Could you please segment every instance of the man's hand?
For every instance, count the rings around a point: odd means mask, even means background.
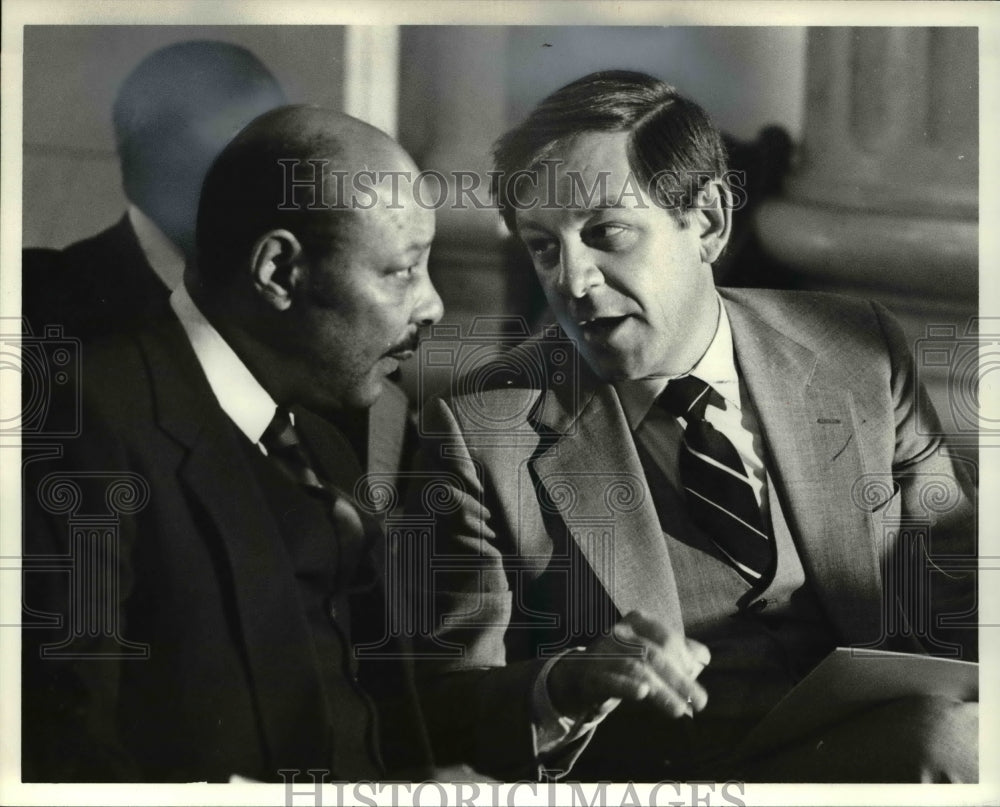
[[[568,654],[555,663],[549,672],[548,689],[553,706],[560,714],[572,718],[585,718],[593,715],[609,700],[647,701],[668,716],[676,718],[702,710],[707,703],[707,692],[696,680],[710,660],[710,653],[706,646],[664,626],[634,610],[614,626],[611,634],[596,641],[583,652]]]

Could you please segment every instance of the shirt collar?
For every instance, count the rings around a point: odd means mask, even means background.
[[[182,252],[142,210],[130,203],[127,208],[127,215],[140,247],[150,266],[168,289],[172,290],[181,284],[185,267],[185,260]]]
[[[624,410],[630,428],[633,432],[639,427],[657,398],[671,379],[687,375],[692,375],[707,383],[728,402],[741,410],[741,398],[735,361],[730,321],[721,297],[716,294],[719,313],[716,331],[706,351],[689,372],[670,377],[664,376],[618,382],[614,385]]]
[[[199,310],[182,281],[172,292],[170,302],[184,329],[211,388],[222,409],[250,441],[257,444],[274,415],[277,405],[229,345]]]

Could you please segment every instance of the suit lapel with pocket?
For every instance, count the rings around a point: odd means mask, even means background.
[[[877,551],[871,539],[871,519],[852,499],[851,490],[864,473],[853,395],[826,365],[823,356],[797,342],[738,301],[724,294],[733,334],[735,353],[741,374],[758,417],[763,434],[770,478],[775,483],[809,579],[843,637],[849,640],[877,637],[880,627],[882,591]]]

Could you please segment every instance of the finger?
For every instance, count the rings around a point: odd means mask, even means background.
[[[602,670],[598,678],[584,685],[584,689],[589,692],[591,699],[595,702],[611,700],[641,701],[646,699],[655,686],[655,682],[647,675],[637,674],[631,671],[616,671]]]
[[[650,642],[638,633],[633,625],[626,621],[615,623],[612,632],[612,637],[615,641],[612,652],[620,655],[644,657],[647,651]]]
[[[645,654],[636,656],[612,647],[598,657],[601,661],[590,668],[587,684],[590,697],[595,698],[600,694],[608,694],[606,687],[615,686],[614,695],[626,700],[647,700],[670,717],[678,717],[683,714],[692,714],[705,708],[708,698],[705,690],[681,665],[669,651],[652,645],[649,641],[643,641]],[[623,622],[615,627],[615,637],[625,641],[642,641],[635,634],[631,624]],[[687,651],[684,647],[681,652],[687,662]]]
[[[649,618],[640,611],[632,611],[624,621],[641,637],[654,646],[671,661],[682,674],[695,679],[711,658],[708,648],[695,640],[686,638],[681,632],[666,628],[659,621]]]
[[[697,682],[692,682],[681,694],[685,697],[693,712],[700,712],[707,706],[708,700],[708,694],[704,687]]]
[[[643,648],[624,648],[610,637],[605,637],[587,648],[585,652],[568,654],[560,658],[549,671],[546,684],[551,702],[559,713],[571,717],[579,717],[592,711],[610,698],[640,700],[646,697],[651,686],[649,673],[645,671]]]
[[[707,703],[707,691],[696,680],[703,668],[700,662],[694,661],[686,646],[680,653],[676,644],[672,647],[649,647],[646,658],[647,665],[659,680],[670,692],[674,693],[686,704],[691,704],[691,711],[701,711]]]
[[[686,712],[688,706],[687,700],[667,685],[649,666],[639,662],[622,664],[617,670],[604,669],[599,685],[601,691],[625,700],[636,701],[647,701],[671,717],[678,717]]]
[[[700,642],[691,638],[685,637],[685,641],[687,649],[693,660],[703,668],[709,664],[711,660],[711,654],[708,647]]]
[[[694,710],[694,699],[689,703],[687,695],[680,692],[669,685],[661,679],[654,679],[646,700],[668,716],[674,718],[679,718],[685,715],[690,716]]]
[[[707,692],[694,676],[679,668],[676,663],[664,658],[662,651],[653,651],[650,655],[650,662],[648,666],[655,676],[660,687],[675,695],[678,699],[686,705],[690,704],[692,712],[698,712],[705,708],[708,698]]]
[[[687,672],[689,677],[693,680],[698,678],[711,660],[711,655],[707,647],[694,640],[686,639],[689,656],[692,660],[692,665]]]
[[[703,709],[707,701],[707,694],[700,684],[673,673],[669,681],[664,679],[657,668],[646,661],[634,658],[619,658],[606,664],[602,669],[604,679],[601,685],[605,687],[614,685],[619,698],[630,700],[645,700],[667,715],[676,718]],[[657,652],[654,647],[649,655],[654,656]]]
[[[671,638],[671,632],[662,623],[648,616],[641,611],[635,610],[626,615],[623,621],[634,629],[637,635],[658,645],[663,645],[669,642]]]

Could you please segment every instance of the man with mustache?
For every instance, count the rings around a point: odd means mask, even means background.
[[[450,489],[437,508],[418,502],[417,518],[432,518],[419,609],[431,617],[418,672],[437,749],[502,778],[520,777],[541,766],[585,780],[977,781],[977,704],[935,696],[894,699],[760,753],[742,743],[758,720],[838,644],[976,658],[974,574],[953,567],[975,559],[975,512],[964,462],[948,454],[901,332],[882,307],[868,302],[815,294],[715,288],[712,270],[730,235],[732,207],[721,138],[703,111],[662,81],[631,72],[588,75],[554,93],[497,143],[495,191],[506,223],[527,248],[561,330],[529,340],[425,410],[425,461]],[[906,558],[921,548],[898,525],[926,522],[929,557]]]
[[[62,325],[64,336],[80,338],[84,345],[113,334],[131,333],[170,315],[169,295],[182,280],[185,264],[195,258],[195,235],[199,193],[208,170],[225,145],[252,119],[287,102],[283,89],[264,64],[250,51],[233,43],[211,40],[191,40],[168,45],[149,54],[125,77],[115,97],[112,120],[128,210],[114,226],[62,250],[25,249],[22,270],[22,311],[36,335],[44,333],[46,326]],[[353,413],[331,412],[353,445],[365,471],[389,475],[407,464],[413,438],[409,431],[408,401],[403,391],[391,383],[371,408]],[[36,391],[26,384],[26,396]]]
[[[384,645],[386,620],[382,587],[383,532],[355,501],[364,491],[362,468],[349,440],[331,421],[371,408],[424,329],[441,318],[442,304],[426,272],[435,216],[406,193],[375,183],[360,200],[327,187],[336,173],[416,171],[410,157],[383,132],[341,113],[301,106],[280,108],[256,119],[226,147],[207,174],[198,210],[197,257],[170,298],[171,319],[106,345],[89,346],[82,376],[82,431],[65,442],[63,459],[29,462],[25,485],[26,531],[25,578],[23,773],[27,781],[227,781],[233,776],[275,782],[285,769],[327,771],[329,780],[360,780],[419,775],[429,759],[409,674],[398,647],[386,645],[382,655],[355,651]],[[82,520],[112,517],[109,532],[73,531]],[[53,557],[69,558],[72,583],[43,565]]]

